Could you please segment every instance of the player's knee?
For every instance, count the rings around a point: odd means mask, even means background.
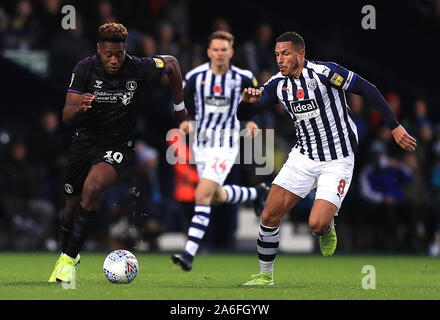
[[[282,217],[282,215],[281,215],[276,212],[270,210],[264,209],[262,213],[261,219],[261,223],[265,226],[271,227],[280,225]]]
[[[97,181],[92,181],[85,183],[83,187],[82,197],[82,201],[89,202],[95,202],[100,196],[103,191],[103,189],[102,184]]]
[[[214,195],[213,192],[211,190],[207,190],[198,188],[195,193],[195,202],[198,204],[203,204],[210,205]]]
[[[310,219],[309,222],[309,227],[311,231],[312,232],[316,234],[324,234],[327,230],[329,226],[329,225],[326,221],[319,219]]]

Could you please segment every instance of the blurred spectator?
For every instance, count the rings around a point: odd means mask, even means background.
[[[48,110],[43,112],[36,126],[30,130],[26,141],[28,158],[41,184],[40,188],[42,197],[50,201],[55,204],[56,208],[61,208],[63,204],[63,183],[61,178],[63,175],[65,167],[67,163],[66,155],[68,142],[64,134],[60,131],[58,114],[52,110]]]
[[[273,51],[275,39],[274,40],[272,26],[267,23],[261,23],[257,28],[255,35],[253,40],[247,41],[244,45],[244,50],[246,57],[247,63],[247,67],[251,70],[256,74],[260,73],[262,70],[266,70],[272,74],[274,74],[279,71]]]
[[[175,41],[174,36],[174,28],[169,22],[164,22],[159,25],[158,33],[157,50],[158,54],[164,54],[171,55],[177,57],[179,53],[179,49],[178,45]]]
[[[395,92],[390,92],[385,95],[385,99],[389,105],[394,115],[399,122],[400,117],[401,107],[401,100],[399,94]],[[382,118],[381,114],[376,110],[373,110],[370,117],[369,122],[370,128],[376,128],[381,124]]]
[[[40,22],[42,35],[40,40],[40,44],[42,48],[49,48],[53,37],[60,30],[61,26],[61,4],[60,0],[43,0],[42,3],[43,5],[40,13],[39,14],[40,18]]]
[[[364,102],[362,96],[354,94],[349,94],[348,97],[349,102],[348,104],[352,112],[352,118],[356,125],[358,135],[359,143],[362,143],[365,137],[368,132],[368,125],[366,121],[366,116],[364,108]]]
[[[432,151],[433,149],[434,157],[433,164],[432,164],[430,180],[432,191],[432,200],[434,208],[439,208],[440,204],[440,136],[437,135],[433,144]],[[431,255],[436,256],[440,256],[440,215],[438,210],[434,210],[435,214],[432,225],[433,229],[432,231],[434,235],[431,240],[431,244],[429,249]]]
[[[145,35],[142,40],[143,55],[141,56],[152,56],[156,55],[157,49],[157,47],[155,39],[150,35]]]
[[[115,20],[117,20],[113,13],[113,5],[111,1],[107,0],[100,0],[98,3],[98,7],[99,25],[101,25],[107,23],[118,22]]]
[[[192,151],[186,141],[186,138],[179,129],[172,129],[168,141],[167,141],[170,148],[174,148],[174,155],[177,161],[174,165],[175,186],[173,195],[176,202],[177,202],[176,209],[172,214],[172,218],[167,224],[169,231],[176,231],[185,232],[188,228],[194,212],[195,190],[199,181],[197,170],[194,164],[194,160]]]
[[[226,19],[222,18],[215,18],[212,25],[212,31],[216,31],[217,30],[222,31],[226,31],[232,33],[231,27],[229,23]]]
[[[7,247],[11,249],[22,250],[37,250],[54,249],[54,243],[53,224],[55,217],[55,209],[50,201],[43,199],[39,191],[40,182],[27,158],[27,152],[26,145],[23,141],[16,140],[10,144],[9,152],[0,169],[0,181],[4,182],[3,187],[0,191],[0,203],[7,225],[7,229],[10,236],[10,240]]]
[[[371,150],[371,162],[361,169],[360,176],[360,191],[361,195],[365,200],[366,207],[364,207],[367,223],[374,226],[369,232],[373,232],[374,236],[374,249],[401,250],[408,248],[404,240],[406,230],[405,223],[401,217],[404,208],[403,203],[404,198],[403,185],[408,184],[413,182],[413,177],[408,169],[398,160],[389,156],[385,148],[385,144],[383,140],[379,139],[373,142]]]
[[[405,209],[400,212],[399,220],[405,225],[407,233],[407,247],[414,252],[424,254],[432,237],[429,226],[433,220],[432,209],[433,208],[431,198],[430,188],[420,162],[418,160],[416,153],[407,153],[404,155],[403,162],[404,166],[411,172],[412,182],[403,186],[405,197]]]
[[[72,70],[79,61],[95,53],[95,48],[91,46],[90,42],[83,36],[83,26],[82,19],[77,15],[76,22],[76,29],[60,30],[53,38],[50,49],[51,58],[50,69],[50,79],[58,86],[60,90],[67,90],[71,78]]]
[[[170,22],[170,23],[175,29],[179,36],[188,35],[188,26],[189,22],[188,7],[184,0],[165,0],[163,11],[164,11],[164,19]]]
[[[5,33],[3,40],[3,47],[6,49],[14,49],[27,50],[39,48],[40,44],[39,40],[40,32],[39,26],[40,22],[34,14],[31,1],[27,0],[21,0],[17,2],[14,14]]]

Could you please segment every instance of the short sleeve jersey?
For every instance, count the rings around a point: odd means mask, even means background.
[[[79,94],[90,93],[95,96],[90,109],[86,112],[78,125],[78,129],[86,139],[94,140],[98,143],[109,144],[124,144],[132,139],[134,129],[136,124],[139,98],[145,86],[161,77],[165,69],[165,60],[161,57],[146,57],[140,58],[127,55],[117,74],[111,74],[107,73],[99,57],[95,55],[78,62],[73,71],[68,91]]]

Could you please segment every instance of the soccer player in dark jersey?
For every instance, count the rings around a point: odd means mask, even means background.
[[[261,89],[250,88],[244,89],[242,101],[238,107],[237,116],[239,120],[247,120],[278,101],[293,121],[298,139],[287,160],[273,182],[262,214],[257,245],[260,270],[245,286],[273,285],[273,270],[280,239],[280,224],[283,217],[303,198],[316,188],[316,197],[309,216],[309,228],[319,239],[321,252],[325,256],[333,255],[337,244],[334,217],[338,212],[350,186],[354,164],[354,153],[358,144],[357,129],[346,101],[345,92],[351,92],[362,96],[380,111],[397,144],[403,149],[409,152],[414,151],[417,144],[415,139],[399,124],[385,100],[376,87],[360,76],[332,62],[313,61],[305,59],[305,44],[303,38],[295,32],[287,32],[276,39],[275,54],[280,72],[269,79]]]
[[[137,100],[144,87],[166,74],[170,82],[174,103],[173,117],[180,122],[186,118],[187,112],[183,102],[182,79],[179,63],[174,56],[160,56],[139,58],[126,54],[126,45],[127,29],[121,24],[109,23],[101,26],[98,33],[97,54],[81,61],[74,67],[63,110],[63,122],[77,128],[68,152],[68,161],[64,189],[66,196],[66,202],[61,219],[60,236],[61,254],[50,277],[49,282],[63,281],[70,282],[74,274],[76,264],[79,262],[79,253],[83,244],[96,223],[100,197],[103,192],[114,184],[133,158],[134,152],[133,129],[134,131],[139,106]]]

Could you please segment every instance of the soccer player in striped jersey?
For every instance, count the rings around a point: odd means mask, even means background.
[[[335,252],[337,241],[334,219],[350,186],[354,164],[354,155],[358,142],[357,132],[344,92],[351,92],[362,96],[380,111],[397,144],[405,150],[410,152],[415,150],[416,142],[397,121],[388,105],[376,87],[355,73],[332,62],[309,61],[305,59],[305,44],[303,38],[295,32],[287,32],[276,39],[275,54],[280,71],[266,82],[261,89],[249,88],[244,89],[237,114],[239,120],[252,119],[256,114],[278,102],[292,119],[296,130],[297,142],[290,153],[288,159],[273,182],[262,213],[257,244],[260,272],[243,285],[273,285],[273,270],[275,257],[278,250],[280,237],[279,229],[281,220],[300,200],[308,195],[312,189],[316,188],[316,197],[309,216],[309,226],[313,234],[319,238],[321,252],[325,256],[330,256]]]
[[[211,206],[226,203],[234,204],[253,201],[257,216],[261,214],[269,188],[263,183],[255,187],[248,187],[233,185],[223,185],[239,153],[240,135],[240,123],[236,116],[237,107],[241,99],[241,93],[244,88],[257,86],[257,82],[251,71],[240,69],[230,63],[233,53],[234,38],[232,34],[222,31],[216,31],[210,35],[207,53],[210,61],[190,71],[185,77],[184,98],[190,112],[195,113],[195,129],[192,121],[185,121],[179,126],[186,134],[192,132],[194,136],[193,150],[200,181],[195,192],[195,205],[194,212],[188,232],[188,238],[183,252],[172,255],[172,262],[179,265],[185,271],[191,270],[193,259],[202,241],[210,221]],[[253,136],[258,128],[255,122],[249,121],[246,125],[249,134]]]

